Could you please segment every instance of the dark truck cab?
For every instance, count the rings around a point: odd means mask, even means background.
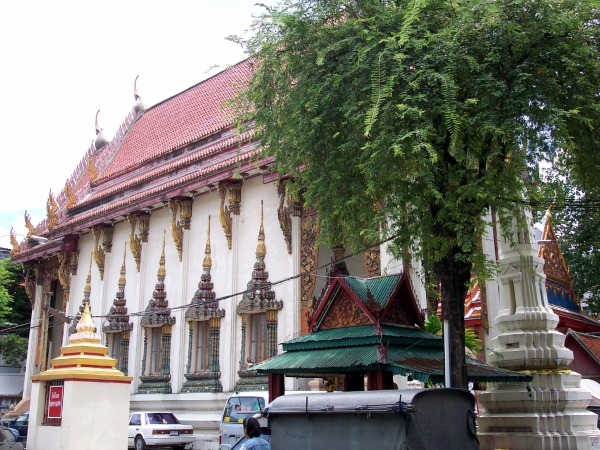
[[[266,433],[270,435],[271,450],[361,450],[368,449],[405,450],[471,450],[480,449],[476,435],[475,410],[475,399],[470,392],[458,389],[410,389],[399,390],[323,393],[282,396],[270,403],[262,413],[268,420]]]

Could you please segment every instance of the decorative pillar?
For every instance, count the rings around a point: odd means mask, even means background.
[[[171,339],[171,333],[172,329],[171,325],[164,325],[162,328],[162,339],[161,346],[162,344],[161,358],[161,362],[160,366],[162,375],[170,375],[170,361]]]
[[[515,450],[576,449],[585,450],[600,448],[600,432],[596,427],[597,415],[585,410],[591,399],[591,394],[580,386],[581,375],[569,370],[568,366],[573,359],[573,353],[563,345],[565,336],[557,331],[558,317],[548,305],[543,268],[544,260],[538,256],[538,250],[534,235],[528,226],[531,218],[523,212],[519,221],[513,219],[512,236],[502,236],[499,243],[498,276],[501,305],[499,315],[494,319],[499,335],[492,340],[493,350],[488,359],[493,365],[530,374],[534,377],[532,383],[492,383],[478,396],[478,400],[485,412],[478,417],[480,449],[508,448]]]
[[[277,310],[270,310],[266,312],[267,322],[267,357],[271,358],[277,355],[277,334],[278,324],[277,320],[278,312]]]
[[[144,328],[143,331],[144,335],[143,342],[142,363],[141,370],[141,377],[145,376],[146,365],[147,359],[147,352],[148,332],[148,328]]]

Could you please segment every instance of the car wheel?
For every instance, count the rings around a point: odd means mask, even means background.
[[[176,445],[172,447],[173,449],[174,450],[184,450],[186,446],[184,445]]]
[[[141,436],[137,436],[135,439],[135,450],[146,450],[146,445],[144,440]]]

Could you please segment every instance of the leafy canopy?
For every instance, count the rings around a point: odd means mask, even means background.
[[[594,171],[586,167],[590,157],[597,162],[600,77],[599,13],[596,0],[354,0],[284,0],[255,19],[252,38],[242,42],[256,68],[246,90],[237,100],[240,122],[254,127],[266,154],[274,156],[276,170],[293,176],[295,183],[287,185],[293,193],[302,191],[307,206],[318,208],[322,240],[330,244],[349,243],[362,248],[379,239],[381,234],[393,236],[396,249],[412,248],[428,259],[441,284],[444,315],[451,321],[453,361],[460,366],[456,387],[465,386],[463,300],[474,263],[480,279],[485,275],[485,258],[480,249],[486,211],[495,211],[504,226],[514,216],[522,199],[529,197],[528,173],[541,157],[561,149],[571,155],[581,180],[595,180]]]

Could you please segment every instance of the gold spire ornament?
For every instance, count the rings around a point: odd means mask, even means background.
[[[12,250],[10,252],[10,256],[14,256],[16,254],[20,252],[20,245],[16,238],[16,233],[15,233],[13,228],[11,226],[10,237],[10,241],[12,246]]]
[[[27,210],[25,210],[24,217],[25,221],[25,225],[28,230],[27,237],[32,236],[36,234],[36,230],[31,221],[30,215],[27,212]]]
[[[95,181],[98,177],[98,173],[93,160],[91,156],[88,156],[87,161],[87,171],[89,174],[89,182],[91,182]]]
[[[58,218],[56,214],[59,208],[55,200],[51,190],[49,192],[49,197],[47,201],[47,212],[48,222],[47,226],[48,230],[54,229],[58,223]]]
[[[66,208],[71,208],[75,206],[76,204],[76,198],[74,192],[69,183],[68,180],[65,183],[65,185],[64,190],[66,198],[66,205],[65,203]]]
[[[205,250],[205,255],[202,266],[206,269],[207,268],[211,268],[212,266],[211,250],[210,239],[210,222],[211,218],[209,214],[208,219],[208,228],[206,245]]]
[[[261,200],[260,226],[258,238],[258,242],[256,250],[256,257],[264,257],[267,251],[265,241],[265,237],[263,221],[263,201]]]

